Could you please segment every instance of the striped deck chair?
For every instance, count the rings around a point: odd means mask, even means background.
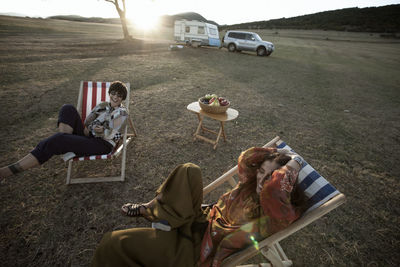
[[[66,183],[67,184],[99,182],[124,181],[125,177],[126,154],[127,146],[136,134],[136,131],[133,125],[132,119],[129,116],[127,125],[125,128],[123,137],[110,154],[100,155],[96,155],[81,157],[75,157],[69,160],[68,161],[68,167]],[[120,155],[122,153],[121,175],[114,177],[98,177],[92,178],[88,177],[84,178],[71,178],[72,168],[72,164],[76,161],[97,160],[112,159]],[[108,92],[108,89],[111,83],[109,82],[101,82],[81,81],[79,94],[78,98],[77,109],[80,114],[83,122],[86,118],[86,117],[96,105],[102,102],[110,100]],[[127,96],[124,104],[129,113],[130,84],[126,82],[127,90]],[[134,133],[128,133],[128,124],[133,132]]]
[[[272,235],[265,239],[258,242],[257,246],[251,246],[231,255],[223,261],[222,266],[225,267],[237,266],[256,255],[260,252],[271,263],[263,263],[252,265],[241,265],[242,267],[261,266],[291,266],[292,262],[287,257],[279,243],[280,241],[313,222],[345,202],[345,196],[336,189],[331,184],[305,161],[299,173],[297,184],[304,190],[310,208],[297,220],[285,229]],[[237,165],[203,189],[203,195],[207,194],[223,183],[227,182],[232,186],[236,186],[236,181],[233,176],[238,172]],[[277,136],[265,145],[264,147],[276,145],[279,148],[283,148],[291,150],[292,149]]]

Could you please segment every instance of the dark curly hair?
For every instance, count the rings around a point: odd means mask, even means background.
[[[121,95],[122,95],[122,100],[125,100],[127,96],[127,87],[123,82],[119,81],[115,81],[113,82],[112,82],[109,88],[108,93],[115,92]]]

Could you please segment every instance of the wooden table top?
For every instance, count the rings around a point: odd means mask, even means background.
[[[199,101],[197,101],[189,104],[187,107],[188,110],[198,114],[203,115],[216,120],[219,121],[229,121],[237,118],[239,114],[240,113],[236,110],[232,108],[228,108],[226,112],[224,113],[215,114],[206,112],[203,110],[201,108],[198,102]]]

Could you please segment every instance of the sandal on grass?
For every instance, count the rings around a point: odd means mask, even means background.
[[[122,212],[127,216],[132,217],[140,217],[144,216],[140,213],[140,208],[142,207],[146,208],[145,207],[143,204],[129,203],[125,203],[121,208]]]
[[[141,214],[140,212],[140,208],[143,207],[147,212],[147,209],[145,205],[141,203],[140,204],[134,203],[126,203],[128,204],[124,204],[121,208],[121,210],[126,216],[133,217],[143,217],[147,220],[149,221],[153,221],[153,217],[151,215],[145,214]]]

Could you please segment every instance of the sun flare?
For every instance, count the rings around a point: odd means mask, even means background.
[[[134,27],[141,30],[152,30],[156,28],[159,22],[159,18],[158,17],[154,17],[148,16],[150,17],[142,16],[135,16],[137,17],[130,18],[130,20]]]
[[[155,29],[158,26],[160,18],[160,14],[157,9],[153,6],[149,5],[144,5],[142,6],[137,6],[134,13],[128,13],[127,16],[128,19],[136,29],[147,31]]]

